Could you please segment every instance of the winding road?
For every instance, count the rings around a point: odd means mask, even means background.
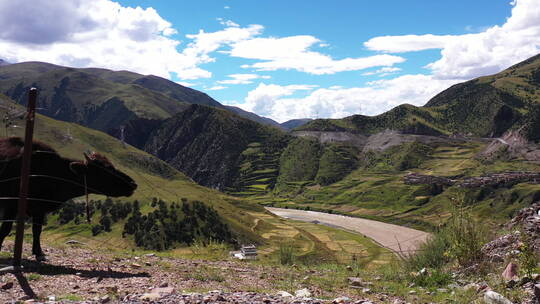
[[[406,255],[418,249],[421,244],[427,240],[430,234],[419,230],[382,222],[340,215],[311,211],[266,207],[266,210],[278,216],[289,219],[323,224],[362,234],[372,239],[380,245],[397,253]]]

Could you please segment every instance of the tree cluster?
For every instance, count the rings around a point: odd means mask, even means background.
[[[232,235],[227,225],[223,223],[218,213],[212,208],[199,201],[188,202],[184,198],[181,204],[173,203],[168,205],[163,201],[159,199],[154,199],[151,205],[155,209],[144,216],[139,209],[134,209],[124,226],[123,236],[133,235],[136,245],[145,249],[160,250],[165,250],[170,248],[177,244],[183,244],[190,245],[196,240],[200,240],[204,242],[211,240],[227,242],[232,242]]]
[[[122,236],[132,235],[137,246],[154,250],[166,250],[178,244],[190,245],[196,241],[207,242],[211,240],[225,242],[232,242],[232,234],[228,226],[221,219],[219,215],[214,209],[199,201],[190,201],[184,199],[179,203],[168,203],[155,197],[149,205],[153,210],[147,213],[142,213],[139,201],[135,200],[131,202],[114,201],[108,198],[106,200],[91,201],[91,215],[100,213],[99,221],[92,226],[92,234],[95,236],[103,232],[110,232],[114,223],[127,218],[124,224]],[[69,200],[59,211],[58,220],[60,224],[66,224],[73,221],[78,225],[85,217],[86,205]]]

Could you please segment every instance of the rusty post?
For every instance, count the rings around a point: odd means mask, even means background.
[[[27,204],[27,200],[29,181],[29,177],[31,161],[34,124],[35,114],[35,110],[37,95],[37,89],[32,87],[29,91],[29,95],[27,109],[25,136],[21,169],[21,174],[18,207],[17,219],[16,236],[15,241],[13,263],[14,271],[20,271],[24,233]]]

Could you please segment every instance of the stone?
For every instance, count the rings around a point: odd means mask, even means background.
[[[136,263],[132,263],[131,266],[135,268],[141,268],[142,266],[140,264]]]
[[[285,297],[293,297],[293,295],[285,291],[278,291],[277,294],[278,296]]]
[[[480,285],[475,283],[470,283],[466,285],[462,288],[467,291],[469,290],[473,290],[478,291],[480,287]]]
[[[143,301],[155,301],[160,299],[161,297],[161,295],[160,294],[150,293],[144,293],[139,299]]]
[[[104,296],[100,298],[100,303],[106,303],[110,301],[111,300],[109,296],[107,295]]]
[[[298,290],[295,292],[295,296],[297,297],[304,298],[308,298],[312,296],[311,292],[306,288],[303,289]]]
[[[447,293],[448,291],[448,289],[444,288],[440,288],[436,289],[438,291],[436,292],[443,293]]]
[[[162,288],[168,287],[168,282],[164,282],[160,284],[159,287]]]
[[[161,295],[165,295],[174,293],[174,288],[172,287],[161,287],[159,288],[155,288],[151,290],[151,293],[159,294]]]
[[[56,297],[54,296],[49,296],[48,298],[48,302],[49,301],[53,302],[56,301]]]
[[[343,296],[337,298],[332,301],[333,304],[338,304],[349,303],[351,299],[347,297]]]
[[[14,284],[14,283],[10,281],[11,282],[8,282],[4,284],[0,287],[3,290],[7,290],[13,288]]]
[[[371,293],[371,289],[369,288],[362,288],[362,292],[366,294],[367,294]]]
[[[487,304],[513,304],[512,302],[500,294],[496,292],[492,291],[487,291],[484,295],[484,302]]]
[[[536,298],[540,300],[540,284],[535,284],[534,287],[534,294]]]
[[[517,285],[518,281],[515,279],[511,279],[507,281],[506,280],[505,287],[508,288],[513,288]]]
[[[153,257],[156,255],[153,253],[149,253],[144,255],[147,257]]]
[[[518,265],[512,262],[510,262],[506,267],[502,274],[502,277],[506,280],[511,280],[515,278],[517,278],[518,269]]]
[[[69,240],[65,242],[65,244],[72,245],[76,244],[81,245],[86,245],[85,243],[75,240]]]
[[[416,293],[416,291],[414,290],[410,290],[409,293],[411,295],[415,295]]]
[[[346,269],[349,271],[352,271],[354,269],[352,267],[348,265],[347,267],[346,265]]]
[[[355,277],[348,277],[348,281],[351,286],[355,286],[360,287],[363,285],[363,282],[361,278]]]
[[[425,276],[429,275],[429,273],[427,269],[426,268],[422,268],[418,273],[421,275]]]
[[[519,280],[518,285],[521,286],[522,286],[528,283],[534,281],[530,278],[528,277],[523,277]]]

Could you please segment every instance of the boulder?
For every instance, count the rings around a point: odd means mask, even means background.
[[[502,277],[506,280],[508,281],[509,280],[517,279],[518,271],[518,265],[512,262],[510,262],[506,267],[502,274]]]
[[[278,291],[277,294],[278,296],[285,297],[293,297],[293,295],[285,291]]]
[[[311,292],[306,288],[298,290],[295,292],[295,296],[301,298],[308,298],[312,296]]]
[[[487,304],[513,304],[512,302],[500,294],[493,291],[487,291],[484,295],[484,302]]]

